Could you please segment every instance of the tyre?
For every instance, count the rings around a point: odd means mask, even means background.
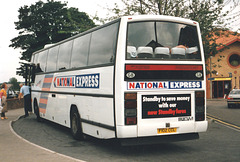
[[[80,116],[77,109],[75,108],[74,107],[71,111],[70,115],[71,125],[71,133],[74,138],[74,139],[81,140],[83,139],[83,136],[81,123]]]
[[[232,108],[234,106],[232,104],[228,104],[228,108]]]
[[[39,109],[36,99],[34,102],[34,112],[37,118],[36,118],[38,122],[41,122],[42,121],[40,116]]]

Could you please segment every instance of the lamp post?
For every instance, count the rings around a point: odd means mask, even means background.
[[[210,78],[212,78],[212,60],[212,56],[210,56]],[[212,100],[212,79],[210,81],[210,97]]]
[[[235,77],[235,89],[237,86],[236,85],[236,81],[237,77]]]
[[[232,73],[230,72],[228,73],[230,78],[232,78]],[[233,82],[231,85],[231,90],[232,88]],[[232,80],[231,81],[232,83]]]

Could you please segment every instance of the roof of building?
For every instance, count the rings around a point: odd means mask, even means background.
[[[217,48],[217,50],[221,50],[222,49],[226,46],[228,46],[236,42],[240,42],[240,33],[236,33],[229,31],[224,31],[222,35],[221,33],[218,39],[217,37],[216,43],[218,44],[222,44],[221,46]]]

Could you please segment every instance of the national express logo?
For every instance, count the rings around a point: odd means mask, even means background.
[[[99,88],[99,81],[100,77],[99,73],[95,74],[88,74],[84,75],[66,76],[59,76],[54,78],[54,87],[59,88]]]
[[[127,89],[130,90],[141,90],[158,89],[198,89],[202,88],[202,82],[200,81],[171,81],[167,82],[167,81],[165,82],[128,82],[127,85]]]

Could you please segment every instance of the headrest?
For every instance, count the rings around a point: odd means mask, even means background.
[[[142,53],[147,54],[153,54],[153,50],[152,47],[138,47],[137,53],[140,54]]]
[[[183,48],[175,47],[171,49],[171,54],[174,55],[183,55],[183,56],[186,54],[186,50]]]
[[[191,48],[187,48],[186,51],[187,54],[191,54],[194,53],[198,51],[198,47],[189,47]]]
[[[132,46],[127,46],[127,53],[129,57],[137,57],[137,52],[136,47]]]
[[[169,55],[170,53],[170,51],[168,47],[158,47],[156,48],[155,49],[155,55],[161,54],[162,55]]]

